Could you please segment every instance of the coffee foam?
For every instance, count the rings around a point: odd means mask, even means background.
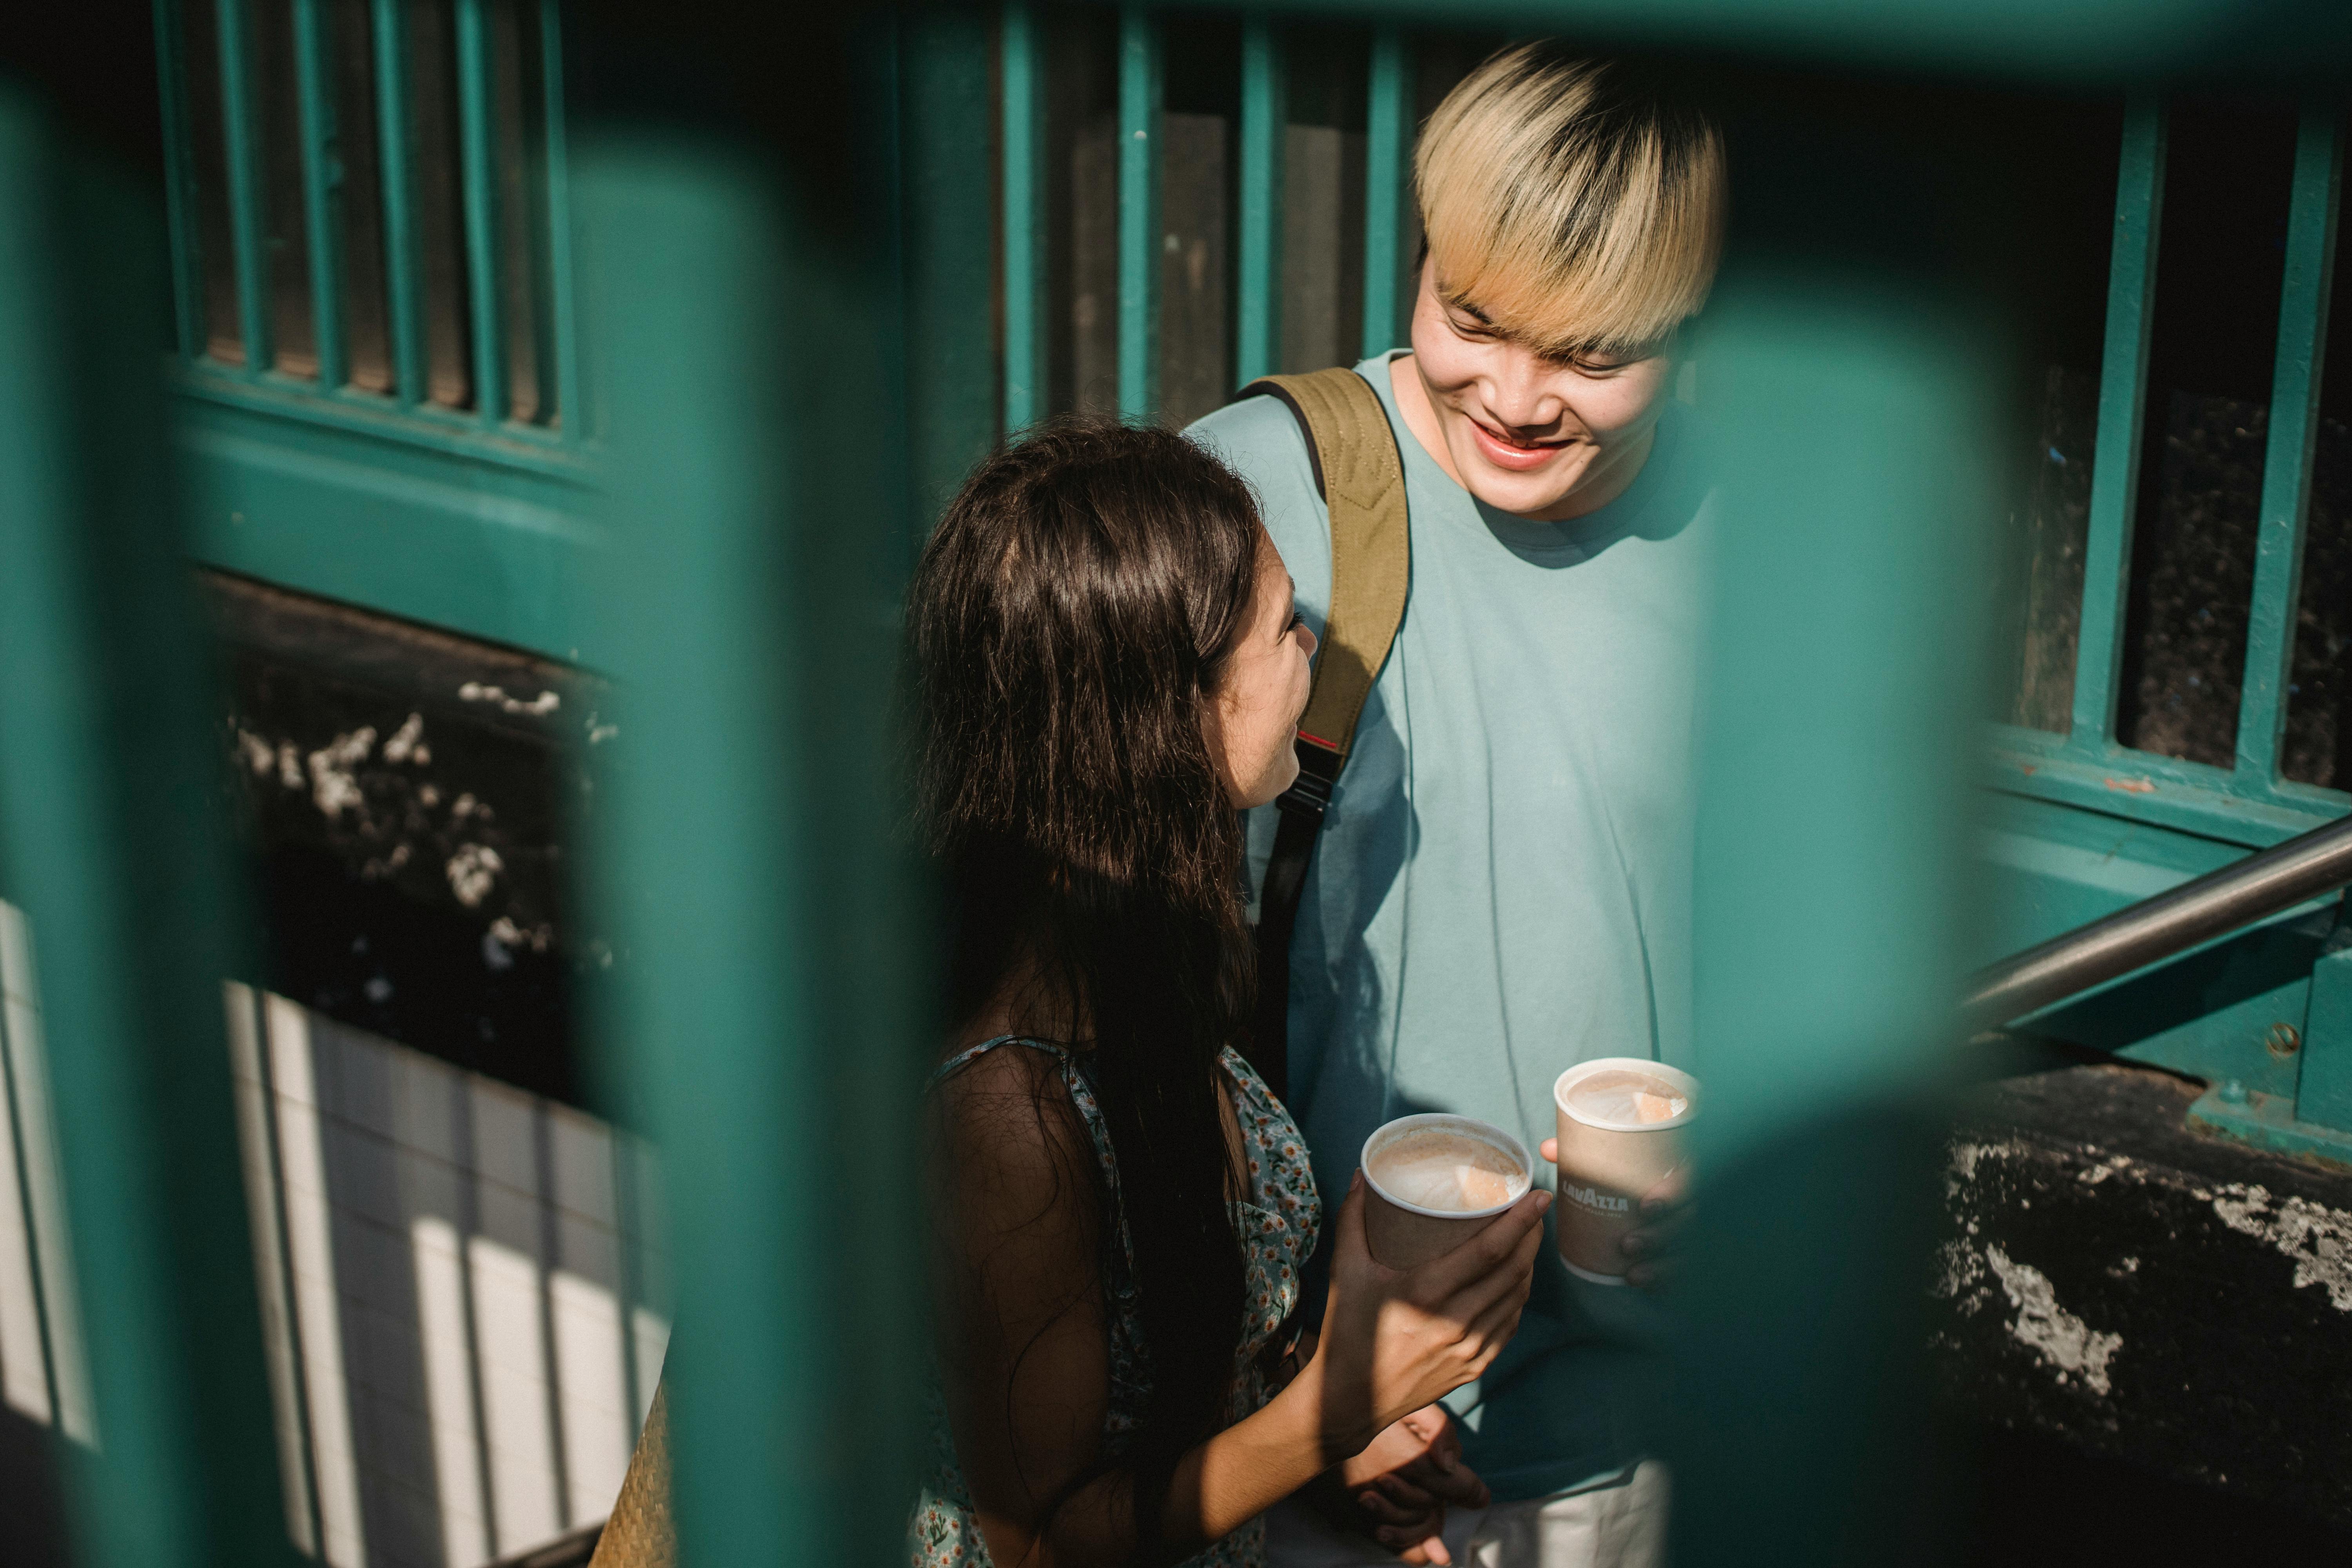
[[[1689,1099],[1673,1083],[1664,1078],[1626,1068],[1597,1071],[1571,1085],[1564,1093],[1568,1109],[1580,1119],[1594,1124],[1621,1128],[1640,1128],[1679,1119],[1689,1108]]]
[[[1368,1173],[1391,1199],[1432,1211],[1470,1213],[1496,1208],[1514,1201],[1527,1190],[1527,1173],[1510,1154],[1482,1139],[1440,1127],[1409,1131],[1386,1142],[1371,1158]]]

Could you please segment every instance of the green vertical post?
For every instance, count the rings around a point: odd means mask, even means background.
[[[1029,0],[1009,0],[1003,10],[1000,37],[1003,169],[1003,373],[1002,426],[1006,432],[1021,430],[1045,416],[1046,402],[1045,179],[1043,110],[1045,72],[1044,46]]]
[[[2077,752],[2102,753],[2113,742],[2117,705],[2150,336],[2154,313],[2166,150],[2166,123],[2160,104],[2151,97],[2139,97],[2127,105],[2122,140],[2097,417],[2092,491],[2086,529],[2084,582],[2068,746]]]
[[[918,1125],[919,962],[895,844],[905,816],[887,720],[908,552],[903,410],[894,398],[895,279],[884,247],[803,209],[768,154],[676,136],[582,140],[575,152],[593,393],[609,452],[610,529],[587,611],[614,679],[617,740],[602,748],[588,884],[620,952],[605,1039],[639,1120],[664,1154],[669,1250],[683,1315],[666,1367],[682,1560],[756,1568],[815,1562],[879,1563],[903,1552],[919,1320],[908,1237],[919,1206],[909,1161],[867,1171],[858,1151],[905,1146]]]
[[[2339,904],[2336,925],[2312,970],[2310,993],[2303,1025],[2303,1048],[2300,1054],[2294,1112],[2297,1121],[2352,1133],[2352,908]]]
[[[577,445],[588,433],[580,400],[582,379],[577,345],[577,309],[560,0],[540,0],[540,30],[545,132],[545,192],[548,234],[548,284],[552,365],[540,367],[543,384],[551,375],[556,409],[565,441]]]
[[[1157,405],[1159,281],[1162,247],[1159,209],[1159,136],[1164,82],[1160,26],[1147,6],[1131,3],[1121,8],[1118,38],[1118,395],[1119,414],[1129,419],[1149,417]]]
[[[308,245],[319,385],[329,392],[341,387],[349,375],[342,304],[341,207],[343,175],[333,92],[332,23],[326,0],[291,0]]]
[[[247,374],[257,377],[273,367],[274,353],[265,187],[250,0],[217,0],[216,21],[230,227]]]
[[[998,110],[990,64],[990,21],[964,8],[910,10],[900,23],[899,163],[898,219],[908,356],[907,395],[917,532],[924,534],[966,473],[995,446],[1000,431],[1002,391],[993,340],[991,121]]]
[[[1936,1236],[1938,1064],[1951,1055],[1952,1002],[1972,936],[1968,858],[1978,702],[1971,602],[1949,584],[1978,580],[1983,518],[1998,511],[1981,456],[1996,438],[1998,404],[1976,335],[1934,298],[1895,292],[1862,300],[1831,279],[1727,281],[1710,312],[1709,412],[1725,438],[1698,755],[1694,1043],[1706,1108],[1695,1128],[1699,1189],[1686,1282],[1676,1294],[1690,1333],[1676,1379],[1686,1405],[1666,1455],[1674,1469],[1677,1561],[1837,1565],[1933,1564],[1943,1548],[1931,1507],[1933,1400],[1926,1371],[1925,1279]]]
[[[460,168],[465,225],[475,409],[481,424],[494,427],[505,420],[509,410],[499,191],[492,73],[493,64],[488,0],[455,0],[457,84],[460,123]]]
[[[211,1568],[289,1563],[240,1171],[220,984],[236,965],[218,807],[217,695],[207,680],[176,533],[152,310],[167,288],[163,237],[142,193],[65,156],[26,99],[0,91],[0,870],[28,922],[95,1414],[96,1450],[65,1466],[79,1560],[103,1568]]]
[[[1412,64],[1401,32],[1393,26],[1382,26],[1374,32],[1370,58],[1367,108],[1366,178],[1361,354],[1367,358],[1396,347],[1400,329],[1401,214],[1411,132]]]
[[[2337,228],[2344,142],[2342,113],[2332,106],[2312,106],[2301,115],[2293,181],[2281,308],[2260,506],[2258,545],[2232,782],[2240,790],[2266,794],[2277,782],[2291,670]]]
[[[372,16],[385,255],[384,275],[396,398],[404,407],[415,407],[429,397],[424,291],[424,266],[415,177],[415,141],[412,126],[409,53],[404,0],[373,0]]]
[[[178,349],[181,359],[192,361],[205,352],[206,336],[201,249],[196,215],[198,197],[193,154],[193,129],[187,107],[186,73],[191,68],[186,49],[182,0],[154,0],[155,50],[162,120],[166,204],[172,255],[172,286]]]
[[[1285,142],[1286,120],[1286,68],[1280,34],[1271,19],[1254,14],[1244,18],[1241,38],[1238,171],[1239,178],[1236,379],[1239,385],[1279,371],[1284,212]]]

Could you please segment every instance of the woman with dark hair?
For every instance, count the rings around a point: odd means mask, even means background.
[[[1480,1373],[1512,1333],[1527,1297],[1548,1194],[1534,1193],[1452,1254],[1408,1273],[1381,1268],[1364,1248],[1360,1174],[1338,1216],[1330,1288],[1318,1337],[1288,1328],[1322,1216],[1304,1145],[1288,1114],[1239,1055],[1255,984],[1243,892],[1240,810],[1272,799],[1291,783],[1314,644],[1245,483],[1202,449],[1166,431],[1072,419],[1050,425],[985,463],[964,487],[925,552],[910,608],[925,829],[950,894],[952,1030],[928,1100],[940,1405],[938,1460],[909,1525],[915,1563],[1263,1563],[1261,1511]]]

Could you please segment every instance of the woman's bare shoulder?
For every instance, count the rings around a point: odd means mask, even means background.
[[[1043,1213],[1075,1204],[1081,1213],[1091,1209],[1096,1150],[1066,1075],[1065,1060],[1055,1053],[1010,1040],[974,1056],[946,1077],[933,1091],[931,1113],[940,1162],[935,1173],[947,1183],[962,1220],[992,1228],[997,1222],[1026,1223]]]

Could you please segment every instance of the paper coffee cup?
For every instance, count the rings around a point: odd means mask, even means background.
[[[1363,1145],[1360,1164],[1366,1178],[1365,1224],[1369,1248],[1376,1260],[1392,1268],[1409,1269],[1454,1249],[1517,1202],[1532,1186],[1533,1166],[1524,1144],[1503,1130],[1472,1118],[1446,1113],[1422,1113],[1396,1119],[1375,1130]],[[1480,1185],[1489,1174],[1499,1179],[1500,1200],[1473,1206],[1433,1206],[1396,1189],[1394,1158],[1402,1151],[1442,1152],[1446,1136],[1468,1141]]]
[[[1601,1058],[1580,1063],[1562,1073],[1554,1085],[1558,1151],[1555,1216],[1557,1242],[1562,1260],[1573,1275],[1596,1284],[1622,1285],[1630,1263],[1621,1243],[1637,1226],[1640,1200],[1687,1158],[1687,1131],[1698,1110],[1700,1086],[1688,1072],[1644,1058]],[[1660,1081],[1685,1103],[1681,1113],[1650,1122],[1570,1108],[1571,1092],[1592,1078],[1622,1071]]]

